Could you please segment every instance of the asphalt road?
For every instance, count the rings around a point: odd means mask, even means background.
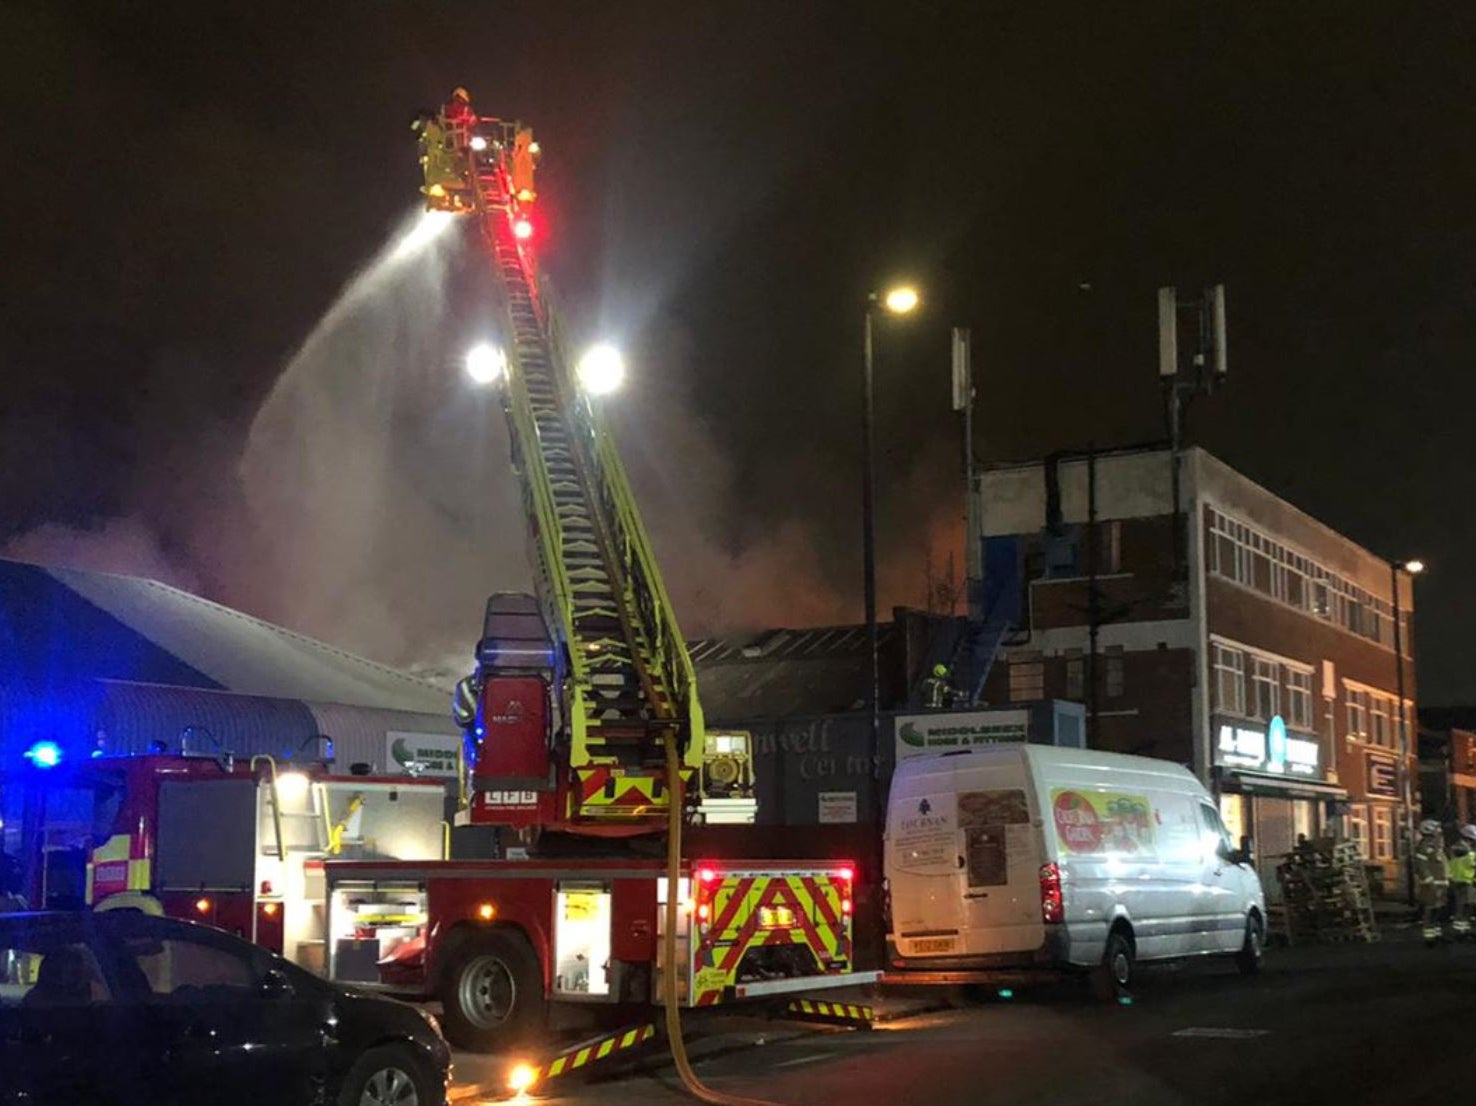
[[[974,1001],[954,993],[952,1008],[903,1019],[867,1033],[752,1020],[730,1020],[708,1032],[694,1026],[698,1075],[716,1091],[796,1106],[850,1106],[1098,1103],[1174,1104],[1298,1102],[1393,1103],[1456,1102],[1469,1095],[1476,1048],[1476,946],[1425,948],[1408,940],[1368,946],[1270,951],[1262,976],[1246,981],[1226,965],[1197,964],[1143,975],[1128,1006],[1092,1002],[1073,986]],[[686,1102],[670,1064],[653,1057],[638,1064],[551,1083],[534,1097],[547,1101],[608,1106]],[[465,1080],[492,1080],[506,1066],[506,1058],[460,1057],[456,1069]]]

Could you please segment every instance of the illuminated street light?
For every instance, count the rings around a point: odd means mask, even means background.
[[[869,292],[864,319],[862,420],[862,504],[864,608],[869,658],[867,706],[870,720],[870,750],[876,764],[880,765],[881,745],[879,712],[880,690],[879,633],[876,608],[877,604],[875,510],[873,318],[878,303],[889,314],[906,317],[920,306],[920,294],[912,285],[895,285],[882,294]],[[879,775],[872,771],[870,798],[874,809],[880,809],[881,793]]]
[[[882,298],[882,304],[888,312],[897,315],[905,315],[916,309],[920,304],[920,296],[916,288],[909,285],[901,285],[888,290]]]
[[[1403,569],[1410,577],[1410,591],[1413,596],[1414,578],[1424,571],[1425,563],[1417,558],[1390,562],[1390,571],[1397,706],[1396,712],[1400,758],[1398,762],[1398,783],[1404,818],[1405,875],[1407,882],[1407,900],[1412,907],[1416,901],[1414,861],[1414,850],[1416,813],[1412,773],[1409,766],[1410,759],[1417,754],[1417,748],[1410,740],[1410,721],[1406,716],[1405,642],[1403,633],[1405,614],[1401,607],[1399,572]]]
[[[597,396],[607,395],[619,389],[625,379],[625,365],[621,353],[610,344],[597,344],[586,351],[580,359],[576,370],[580,384],[587,393]]]
[[[479,385],[489,385],[498,381],[504,376],[507,367],[505,353],[498,347],[486,342],[473,346],[468,352],[465,359],[465,366],[468,376]]]

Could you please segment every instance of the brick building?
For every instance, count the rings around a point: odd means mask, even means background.
[[[984,689],[989,702],[1061,697],[1087,703],[1090,746],[1183,761],[1214,789],[1230,832],[1250,834],[1267,870],[1300,834],[1330,830],[1357,840],[1390,888],[1402,877],[1407,828],[1406,787],[1412,794],[1415,759],[1407,734],[1414,721],[1414,679],[1408,644],[1412,597],[1408,576],[1399,573],[1404,707],[1399,709],[1391,565],[1197,448],[1181,455],[1178,526],[1173,506],[1171,455],[1164,449],[1141,449],[993,467],[981,475],[985,573],[982,615],[1002,644]]]
[[[1476,822],[1476,707],[1421,708],[1419,715],[1418,746],[1419,752],[1422,814],[1453,826]]]

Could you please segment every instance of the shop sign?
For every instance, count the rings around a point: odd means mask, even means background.
[[[1397,798],[1399,794],[1397,762],[1373,753],[1365,753],[1367,795],[1374,796]]]
[[[462,738],[458,735],[390,731],[386,735],[387,768],[389,773],[454,779],[458,777]]]
[[[1223,722],[1219,725],[1215,757],[1217,765],[1268,774],[1294,776],[1305,778],[1322,778],[1319,742],[1290,734],[1279,714],[1265,728],[1253,723]]]
[[[896,737],[896,755],[899,760],[912,756],[1001,743],[1027,742],[1029,729],[1029,711],[1022,709],[976,712],[944,712],[899,716],[895,719]]]

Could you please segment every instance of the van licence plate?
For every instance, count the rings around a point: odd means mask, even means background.
[[[912,955],[923,955],[954,952],[957,938],[953,937],[916,938],[912,942]]]

